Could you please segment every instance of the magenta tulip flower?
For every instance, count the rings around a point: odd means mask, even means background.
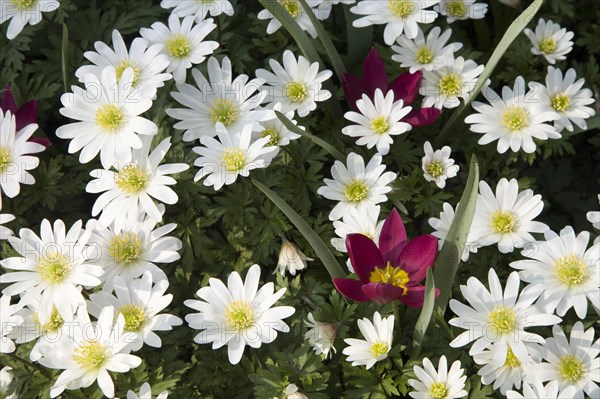
[[[343,87],[348,101],[357,112],[360,112],[356,106],[356,101],[362,98],[362,94],[366,94],[369,98],[374,99],[374,94],[377,88],[381,89],[384,95],[391,89],[394,93],[394,101],[402,99],[405,106],[411,105],[418,94],[422,78],[422,72],[419,71],[413,74],[407,72],[400,75],[393,81],[389,85],[384,62],[374,47],[372,48],[365,60],[363,67],[363,79],[359,78],[354,75],[347,73],[343,75]],[[441,111],[435,107],[427,108],[414,108],[402,121],[410,124],[414,127],[425,126],[434,122],[439,116]]]
[[[379,242],[379,247],[367,236],[360,234],[349,234],[346,239],[346,244],[351,263],[360,280],[345,278],[334,278],[333,282],[338,291],[348,298],[360,302],[372,301],[382,304],[397,300],[410,307],[422,307],[424,300],[425,286],[420,284],[426,276],[427,269],[432,267],[438,251],[437,239],[431,235],[420,235],[408,241],[403,222],[398,212],[394,209],[387,217],[381,232]],[[440,291],[436,289],[436,297]]]
[[[31,100],[18,107],[17,107],[10,85],[6,84],[3,90],[0,99],[0,109],[5,113],[9,110],[15,117],[16,130],[18,131],[22,129],[26,126],[37,122],[37,100]],[[36,137],[32,137],[27,141],[35,142],[49,148],[51,142],[46,138]]]

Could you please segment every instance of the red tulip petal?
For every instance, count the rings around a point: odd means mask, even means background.
[[[402,220],[395,207],[387,217],[381,231],[379,241],[379,249],[385,261],[390,261],[392,265],[397,266],[396,262],[406,243],[407,237],[405,228]]]
[[[378,88],[382,90],[384,95],[388,92],[388,84],[387,75],[384,62],[375,48],[372,48],[366,58],[363,67],[363,80],[365,87],[367,90],[367,94],[370,98],[374,98],[375,90]]]
[[[420,235],[411,240],[404,248],[399,258],[399,264],[402,269],[409,273],[411,283],[421,282],[425,277],[427,269],[433,265],[438,251],[438,243],[436,238],[431,235]]]
[[[366,95],[366,90],[362,81],[362,80],[351,74],[347,73],[342,76],[343,86],[346,97],[349,104],[355,111],[360,112],[355,102],[362,98],[362,94],[365,93]]]
[[[346,238],[346,246],[350,260],[355,272],[363,283],[370,283],[370,273],[377,267],[383,267],[386,265],[379,250],[374,242],[367,236],[360,234],[348,234]]]
[[[432,106],[431,108],[422,108],[413,110],[402,119],[402,123],[403,122],[409,123],[412,127],[426,126],[431,124],[436,121],[441,114],[441,110]]]
[[[422,71],[417,71],[416,73],[412,74],[408,72],[400,75],[390,84],[390,89],[394,91],[394,101],[401,99],[404,101],[404,105],[411,105],[419,91],[420,85],[422,78]]]
[[[2,91],[2,95],[0,101],[0,107],[3,112],[10,111],[13,115],[17,112],[17,107],[12,93],[11,86],[7,83]]]
[[[362,290],[362,286],[364,285],[361,281],[352,279],[344,278],[334,278],[333,281],[334,285],[339,292],[346,297],[353,300],[361,302],[366,302],[370,299],[364,294]]]
[[[425,286],[417,286],[413,287],[409,287],[407,294],[401,297],[400,300],[402,303],[410,307],[420,308],[423,306],[424,300],[425,290]],[[435,290],[435,297],[439,296],[440,291],[437,287]]]
[[[395,286],[390,284],[380,283],[370,283],[362,286],[362,291],[370,300],[380,304],[385,304],[395,300],[399,300],[404,294],[404,289]]]
[[[30,124],[37,122],[37,100],[31,100],[21,106],[16,112],[15,116],[16,122],[16,127],[17,131],[21,129]]]
[[[43,146],[47,148],[51,146],[52,144],[52,143],[48,138],[40,137],[31,137],[28,141],[43,145]]]

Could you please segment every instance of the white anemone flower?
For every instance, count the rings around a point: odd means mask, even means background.
[[[392,346],[394,323],[394,315],[384,318],[376,311],[373,316],[373,322],[367,318],[360,319],[357,321],[359,329],[364,337],[364,340],[351,338],[344,339],[345,343],[349,345],[344,349],[342,353],[347,356],[347,361],[352,363],[353,366],[365,365],[368,370],[379,361],[386,359]]]

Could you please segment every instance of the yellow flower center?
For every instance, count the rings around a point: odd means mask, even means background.
[[[147,186],[149,178],[145,171],[140,168],[138,164],[130,163],[120,169],[115,178],[117,186],[123,191],[130,194],[135,194],[144,190]]]
[[[429,390],[430,396],[434,399],[442,399],[446,398],[448,393],[448,389],[446,385],[444,383],[435,381],[431,384]]]
[[[567,381],[573,384],[579,382],[585,376],[586,370],[584,362],[578,357],[574,355],[566,355],[561,357],[559,362],[558,369],[558,373],[562,379]]]
[[[135,233],[129,232],[122,232],[112,238],[109,245],[109,253],[116,263],[120,265],[130,265],[139,262],[142,257],[142,242]]]
[[[48,322],[42,325],[39,319],[38,313],[36,311],[32,316],[34,321],[39,327],[44,334],[49,333],[54,333],[58,331],[63,325],[64,321],[60,315],[55,307],[53,307],[52,313],[50,317]]]
[[[301,4],[296,0],[280,0],[280,3],[287,12],[294,20],[298,20],[301,16],[303,11],[302,8]]]
[[[135,304],[127,304],[122,306],[118,308],[119,313],[123,315],[125,324],[124,329],[125,332],[131,332],[138,333],[143,327],[147,319],[146,313],[144,308],[139,306]]]
[[[226,307],[225,312],[225,318],[228,324],[236,331],[241,331],[246,330],[252,326],[255,320],[255,316],[254,311],[252,307],[247,301],[243,300],[237,300],[232,302]]]
[[[185,35],[181,34],[171,34],[165,41],[164,46],[167,53],[170,57],[175,58],[184,58],[190,53],[191,49],[191,44],[189,40]]]
[[[416,9],[414,2],[410,0],[388,0],[388,7],[391,13],[396,16],[402,18],[406,18],[411,15],[415,13]]]
[[[512,132],[520,130],[528,126],[529,122],[529,116],[527,110],[521,106],[513,105],[506,108],[502,116],[502,123],[508,130]]]
[[[512,212],[506,211],[497,210],[491,214],[490,219],[493,232],[499,234],[506,234],[511,233],[515,231],[517,227],[517,222]]]
[[[140,74],[142,69],[134,63],[129,60],[121,60],[115,65],[115,69],[116,75],[117,80],[120,80],[124,72],[127,68],[131,68],[134,72],[132,84],[134,88],[138,86]]]
[[[371,122],[371,130],[377,134],[381,135],[386,133],[389,129],[389,125],[387,119],[383,116],[379,116],[374,118]]]
[[[349,202],[360,202],[368,196],[370,190],[366,183],[362,182],[364,181],[357,180],[352,181],[346,186],[344,194],[346,198]]]
[[[95,341],[87,341],[82,343],[74,350],[73,359],[80,367],[87,371],[92,371],[99,370],[108,361],[108,351],[102,343]]]
[[[33,7],[37,2],[39,0],[12,0],[12,2],[17,9],[22,10],[29,9]]]
[[[223,152],[222,161],[225,167],[228,172],[239,172],[243,170],[246,164],[246,156],[245,152],[241,149],[237,148],[231,148]]]
[[[463,85],[461,77],[457,74],[453,73],[449,73],[443,76],[442,76],[439,82],[440,93],[446,98],[458,96],[461,92],[462,86]]]
[[[228,99],[220,98],[215,100],[209,110],[210,117],[212,121],[222,123],[225,127],[232,125],[238,119],[239,115],[239,109],[238,105],[235,101]]]
[[[565,111],[570,108],[571,102],[570,97],[564,93],[560,93],[553,97],[551,101],[552,106],[556,111],[561,112]]]
[[[557,46],[555,40],[551,37],[549,37],[544,39],[539,42],[539,47],[540,51],[546,54],[551,54],[555,51]]]
[[[56,252],[46,255],[44,255],[37,266],[37,270],[43,280],[48,283],[53,284],[63,283],[71,274],[72,270],[71,265],[68,259],[65,255]]]
[[[285,89],[286,98],[293,103],[301,103],[305,101],[308,96],[308,89],[304,83],[295,81],[297,82],[290,82],[286,84]]]
[[[0,146],[0,174],[2,174],[6,172],[9,168],[9,167],[12,162],[12,157],[9,148],[4,147]]]
[[[503,305],[497,305],[488,315],[489,324],[497,335],[503,335],[511,333],[515,331],[518,327],[518,318],[516,313],[513,308]]]
[[[96,112],[95,119],[96,125],[100,127],[102,130],[113,133],[119,130],[125,120],[125,116],[123,112],[120,108],[113,104],[109,104],[99,108]]]
[[[279,144],[280,138],[279,132],[275,129],[273,128],[269,128],[262,131],[261,130],[260,136],[261,138],[268,137],[270,138],[266,145],[269,146],[276,146]]]
[[[433,51],[429,48],[425,46],[423,46],[418,49],[415,55],[415,58],[418,63],[422,64],[426,64],[430,63],[433,59]]]
[[[409,276],[407,272],[398,267],[393,267],[389,261],[386,267],[383,268],[379,267],[375,268],[371,273],[369,279],[370,282],[381,283],[385,283],[390,284],[403,289],[403,295],[406,295],[408,290],[406,286],[410,280]]]
[[[570,287],[577,286],[587,281],[588,277],[588,267],[582,258],[575,254],[571,254],[566,256],[565,256],[556,261],[554,269],[556,276],[560,282]]]
[[[446,6],[446,12],[451,16],[460,18],[465,16],[467,12],[467,8],[463,1],[459,0],[454,0],[456,1],[450,1]]]
[[[439,177],[443,175],[443,166],[441,162],[437,161],[433,161],[426,165],[426,167],[427,173],[431,176],[435,178]]]
[[[374,359],[382,355],[388,353],[389,349],[386,343],[379,341],[372,343],[370,350],[371,353]]]
[[[509,345],[507,356],[504,365],[505,367],[513,369],[515,368],[519,368],[523,365],[521,363],[515,355]]]

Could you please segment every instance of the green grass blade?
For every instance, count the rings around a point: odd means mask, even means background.
[[[67,26],[63,22],[62,27],[62,47],[61,51],[62,71],[63,82],[64,88],[64,92],[68,92],[69,85],[68,78],[68,62],[69,40],[69,35]]]
[[[349,10],[352,7],[344,5],[344,15],[346,20],[347,38],[347,54],[346,65],[351,66],[358,63],[362,63],[373,44],[373,26],[359,28],[353,27],[353,22],[361,16],[354,14]]]
[[[345,277],[346,274],[330,250],[313,229],[305,222],[303,218],[288,205],[281,197],[261,183],[253,179],[253,184],[265,194],[286,216],[304,237],[312,247],[317,255],[328,271],[332,278],[337,277]]]
[[[428,269],[427,272],[425,294],[425,300],[414,330],[412,347],[413,346],[411,357],[414,358],[420,354],[422,343],[429,325],[433,312],[435,301],[435,282],[433,273],[431,269]]]

